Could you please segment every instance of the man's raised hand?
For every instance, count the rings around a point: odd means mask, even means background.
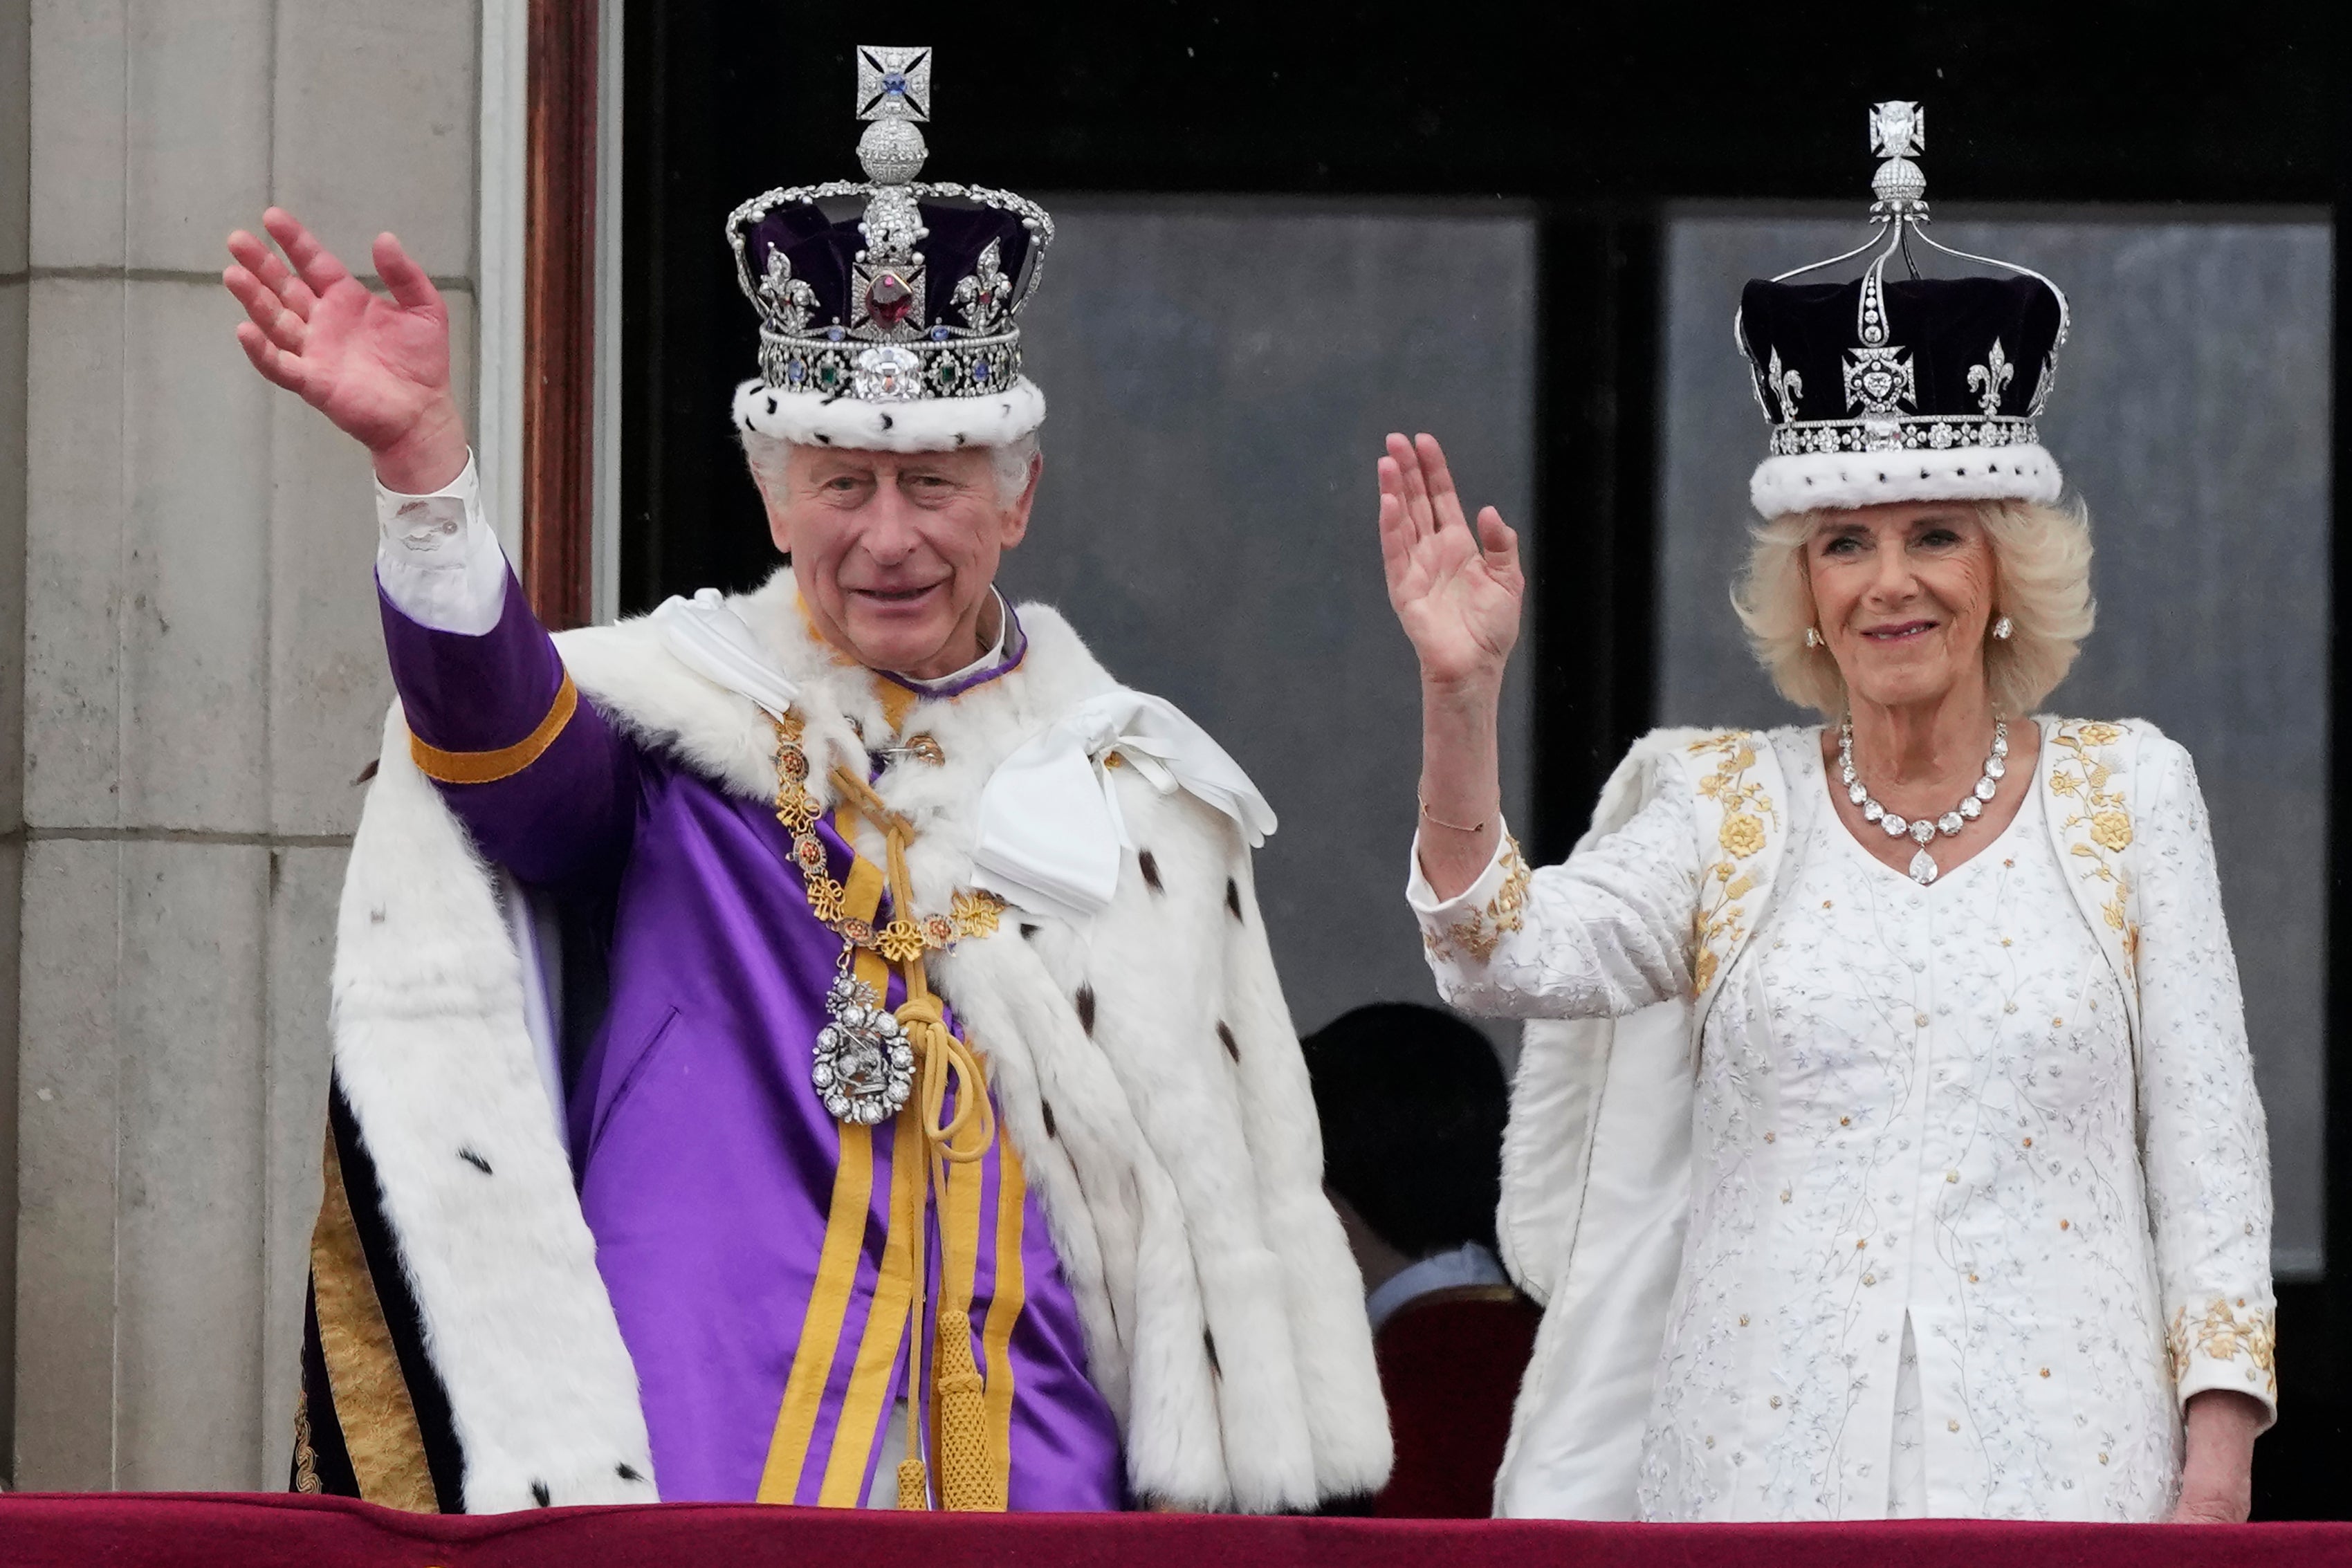
[[[428,494],[456,478],[467,460],[466,434],[450,386],[449,330],[446,306],[425,273],[388,232],[378,235],[373,248],[376,269],[391,297],[376,296],[289,214],[273,206],[264,214],[263,225],[285,254],[283,261],[262,239],[240,229],[227,239],[236,264],[226,269],[223,280],[251,319],[236,327],[238,340],[256,368],[269,381],[299,395],[371,451],[380,480],[395,491]]]

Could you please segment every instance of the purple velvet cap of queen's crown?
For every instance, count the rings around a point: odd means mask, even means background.
[[[1010,192],[912,180],[928,153],[916,123],[929,118],[930,50],[862,47],[857,51],[859,117],[868,122],[857,152],[870,181],[772,190],[735,209],[726,226],[741,287],[761,317],[760,377],[739,387],[733,412],[740,430],[800,443],[907,451],[999,444],[1034,432],[1045,415],[1043,393],[1022,372],[1018,315],[1034,291],[1054,226],[1044,210]]]
[[[1926,235],[1925,176],[1909,157],[1924,150],[1924,111],[1917,104],[1890,101],[1872,108],[1873,146],[1883,158],[1870,218],[1887,232],[1852,253],[1746,286],[1735,328],[1759,405],[1773,424],[1769,455],[1751,477],[1750,497],[1762,517],[1905,501],[1973,499],[2053,502],[2061,494],[2063,476],[2041,441],[2037,423],[2050,395],[2069,323],[2068,303],[2054,284],[2027,267],[1949,249]],[[2011,276],[1935,279],[1918,276],[1909,243],[1913,239],[1949,256],[2001,268]],[[1800,283],[1792,280],[1874,249],[1861,278],[1846,283]],[[1885,265],[1899,253],[1913,276],[1888,280]]]

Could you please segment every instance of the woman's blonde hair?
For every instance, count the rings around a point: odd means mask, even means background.
[[[2009,499],[1972,503],[1992,549],[1996,568],[1992,616],[2009,616],[2013,632],[2007,640],[1986,640],[1985,655],[1990,696],[1996,714],[2011,718],[2029,715],[2067,674],[2095,619],[2090,590],[2091,541],[2086,510],[2079,501],[2065,508]],[[1804,634],[1816,617],[1803,552],[1817,528],[1838,513],[1814,512],[1786,515],[1753,528],[1748,562],[1730,594],[1754,652],[1780,692],[1792,702],[1835,718],[1846,709],[1845,684],[1828,647],[1807,647]]]

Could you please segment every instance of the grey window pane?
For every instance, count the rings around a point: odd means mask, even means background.
[[[1290,1006],[1302,1030],[1372,999],[1435,999],[1402,890],[1416,808],[1420,724],[1416,664],[1386,601],[1375,526],[1374,463],[1390,429],[1439,433],[1466,495],[1526,523],[1533,464],[1536,225],[1525,210],[1237,199],[1105,200],[1044,197],[1059,228],[1040,295],[1024,316],[1024,361],[1047,395],[1046,474],[1030,538],[1003,567],[1005,591],[1058,604],[1118,679],[1171,699],[1220,739],[1270,799],[1282,826],[1255,861],[1258,892]],[[1507,697],[1503,743],[1508,813],[1526,821],[1528,702],[1524,658]]]
[[[2323,217],[2249,222],[2223,212],[2143,221],[2054,209],[1988,223],[1939,222],[1933,232],[1945,245],[2032,265],[2068,290],[2074,319],[2042,434],[2093,517],[2099,625],[2049,707],[2086,716],[2149,718],[2190,749],[2210,805],[2261,1089],[2269,1115],[2277,1212],[2273,1263],[2284,1277],[2314,1277],[2323,1260],[2326,800],[2333,253]],[[1852,246],[1861,225],[1695,213],[1669,222],[1662,400],[1659,717],[1665,723],[1785,723],[1799,716],[1775,695],[1746,652],[1725,595],[1744,546],[1748,478],[1766,433],[1730,335],[1739,285]]]

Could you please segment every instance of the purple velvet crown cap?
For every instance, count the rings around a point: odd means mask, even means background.
[[[1888,340],[1910,366],[1912,395],[1900,407],[1909,416],[2032,415],[2043,378],[2053,373],[2062,317],[2058,298],[2037,277],[1976,277],[1887,279],[1882,288]],[[1858,411],[1847,390],[1847,358],[1859,345],[1856,329],[1863,283],[1780,283],[1756,279],[1743,289],[1740,318],[1744,343],[1769,410],[1779,423],[1839,421]],[[1771,386],[1766,369],[1777,360],[1782,368],[1781,385]]]
[[[1016,212],[930,196],[916,203],[926,234],[913,246],[929,286],[922,291],[923,311],[908,319],[921,335],[965,325],[951,301],[954,283],[976,273],[982,255],[992,240],[999,245],[998,266],[1013,282],[1013,298],[1024,298],[1034,249],[1029,231]],[[808,282],[816,298],[809,331],[821,336],[830,328],[849,329],[853,319],[854,260],[866,246],[861,232],[863,204],[839,199],[840,214],[829,216],[821,203],[790,203],[772,209],[748,228],[746,247],[754,277],[766,275],[772,252],[781,250],[793,277]]]

